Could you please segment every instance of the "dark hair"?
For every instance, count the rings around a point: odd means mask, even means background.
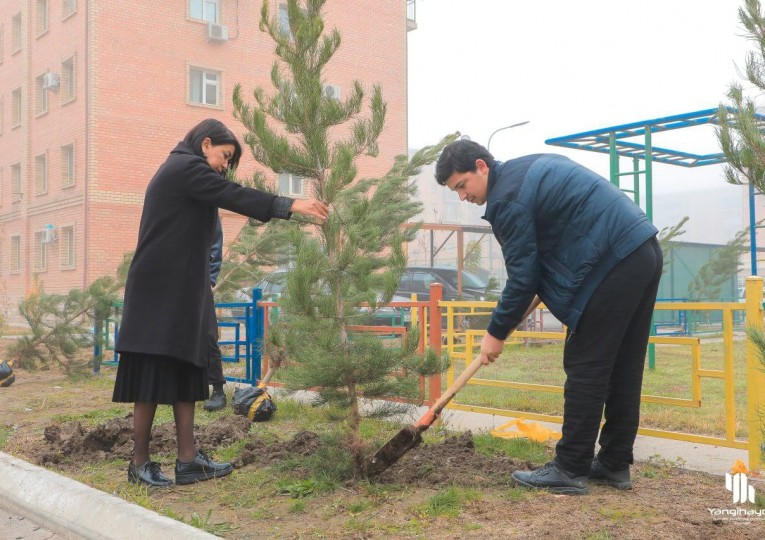
[[[463,139],[451,143],[446,146],[441,153],[436,164],[435,175],[436,181],[441,185],[445,185],[448,179],[456,172],[472,172],[476,170],[476,160],[481,159],[489,165],[494,161],[494,158],[488,150],[479,144],[471,140]]]
[[[223,123],[215,119],[209,118],[204,120],[191,129],[184,138],[183,142],[190,146],[196,155],[203,157],[203,154],[201,146],[204,139],[209,137],[213,145],[232,144],[235,148],[234,154],[229,161],[229,169],[233,170],[237,168],[242,154],[242,149],[240,144],[235,135]]]

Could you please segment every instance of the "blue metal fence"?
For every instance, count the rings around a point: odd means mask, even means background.
[[[230,315],[221,316],[217,325],[222,329],[233,329],[233,339],[218,340],[219,347],[233,347],[232,354],[222,356],[222,361],[234,364],[244,363],[245,377],[226,377],[227,381],[256,385],[262,375],[261,364],[262,360],[264,329],[264,308],[257,306],[262,297],[262,289],[252,289],[252,300],[245,302],[216,303],[216,308],[229,311]],[[119,334],[119,324],[121,319],[122,303],[118,303],[113,306],[114,314],[104,321],[96,321],[93,331],[95,336],[100,336],[101,340],[95,338],[93,351],[95,372],[102,365],[116,366],[119,360],[119,355],[113,348]],[[109,351],[113,353],[111,359],[103,359]]]

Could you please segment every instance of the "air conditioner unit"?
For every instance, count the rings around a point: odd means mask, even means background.
[[[228,29],[226,25],[219,24],[208,21],[207,30],[207,37],[208,41],[228,41]]]
[[[56,231],[55,227],[51,224],[47,224],[43,227],[42,234],[42,243],[51,243],[55,242],[57,238]]]
[[[336,85],[323,84],[323,92],[325,96],[331,99],[340,100],[340,87]]]
[[[53,89],[58,88],[59,84],[59,77],[56,73],[52,72],[48,72],[43,75],[43,89]]]

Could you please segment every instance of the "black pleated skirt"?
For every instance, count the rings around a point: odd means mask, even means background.
[[[120,354],[112,401],[117,402],[172,404],[180,402],[194,402],[208,399],[209,395],[207,370],[171,357],[141,353],[126,353]]]

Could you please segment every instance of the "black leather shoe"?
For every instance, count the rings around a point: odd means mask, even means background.
[[[142,484],[154,487],[168,487],[174,484],[172,480],[162,474],[159,463],[151,461],[147,461],[142,465],[137,467],[131,460],[128,469],[128,482]]]
[[[558,464],[553,461],[546,464],[534,471],[516,471],[512,473],[512,478],[521,485],[534,488],[545,489],[555,493],[578,495],[588,494],[588,478],[584,476],[575,477],[563,470]]]
[[[192,483],[226,476],[233,471],[233,466],[229,463],[218,463],[213,461],[203,451],[198,451],[197,456],[191,462],[183,462],[176,459],[175,472],[175,482],[180,485],[190,484]]]
[[[214,390],[211,396],[205,403],[203,407],[205,411],[214,411],[222,409],[227,405],[227,399],[225,394],[222,390],[220,391]]]
[[[622,471],[613,472],[600,462],[596,456],[592,463],[589,478],[595,482],[602,483],[621,490],[628,490],[632,488],[629,468]]]

